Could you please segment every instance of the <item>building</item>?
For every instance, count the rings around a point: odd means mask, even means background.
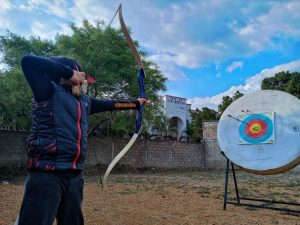
[[[188,126],[191,122],[191,116],[190,112],[191,108],[191,104],[187,104],[187,99],[185,98],[168,95],[166,95],[162,97],[164,103],[164,107],[163,111],[167,117],[171,119],[171,128],[176,128],[171,131],[176,132],[171,135],[177,137],[177,139],[179,139],[187,136],[186,131]]]

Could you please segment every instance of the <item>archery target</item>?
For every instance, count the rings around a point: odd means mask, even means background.
[[[270,113],[252,114],[244,115],[240,115],[239,118],[241,122],[238,130],[239,134],[239,144],[259,144],[274,143],[274,113],[272,112]]]
[[[263,90],[243,96],[232,103],[223,113],[219,121],[217,131],[217,137],[220,148],[224,155],[234,163],[247,171],[258,174],[274,174],[284,172],[296,166],[300,163],[300,100],[294,96],[285,92],[272,90]]]

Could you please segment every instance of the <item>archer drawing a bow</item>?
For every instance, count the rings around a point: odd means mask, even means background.
[[[122,7],[121,3],[119,7],[117,10],[115,15],[118,13],[122,31],[134,57],[137,65],[138,65],[139,69],[138,74],[138,82],[140,90],[139,93],[139,97],[142,98],[146,98],[146,95],[144,85],[144,80],[145,76],[144,67],[141,58],[127,29],[122,15]],[[142,117],[144,106],[145,105],[141,105],[139,110],[138,111],[136,119],[136,128],[134,133],[132,137],[125,147],[119,152],[119,153],[113,160],[108,167],[103,177],[102,182],[102,186],[104,187],[108,176],[114,167],[119,161],[127,152],[130,149],[137,139],[141,130],[142,126]],[[114,16],[112,20],[114,19]]]

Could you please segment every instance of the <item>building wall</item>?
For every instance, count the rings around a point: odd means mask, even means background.
[[[164,111],[165,115],[169,118],[174,118],[172,117],[178,118],[178,129],[177,131],[179,139],[182,134],[182,132],[186,130],[187,128],[187,121],[191,122],[191,118],[189,110],[191,109],[191,105],[186,103],[187,99],[185,98],[178,97],[174,96],[166,95],[163,97],[164,105]]]

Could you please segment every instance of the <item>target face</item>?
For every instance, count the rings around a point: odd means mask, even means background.
[[[239,144],[257,144],[274,143],[274,113],[259,113],[261,114],[243,115],[239,116],[239,118],[241,122],[239,128]]]

